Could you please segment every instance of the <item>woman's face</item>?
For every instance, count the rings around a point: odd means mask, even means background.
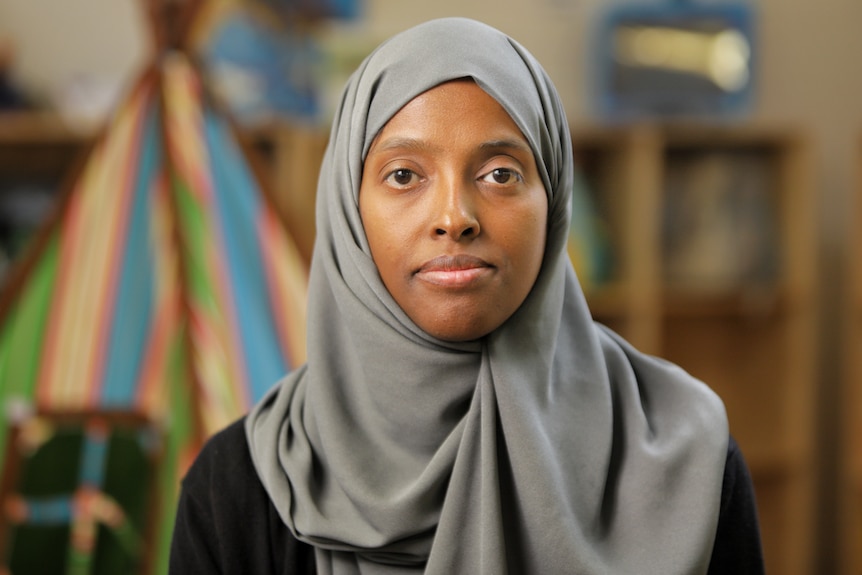
[[[497,328],[517,310],[532,288],[541,266],[546,238],[548,200],[531,149],[518,127],[502,107],[471,80],[444,83],[414,98],[389,120],[371,145],[364,166],[359,198],[360,212],[375,264],[387,289],[410,318],[426,332],[446,341],[476,340]]]

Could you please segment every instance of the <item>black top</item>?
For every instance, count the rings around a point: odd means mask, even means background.
[[[261,483],[252,464],[244,430],[244,420],[239,420],[211,438],[204,447],[183,481],[170,554],[170,571],[172,575],[214,574],[235,575],[267,574],[272,575],[312,575],[316,574],[313,547],[297,540],[280,518]],[[760,536],[753,489],[748,469],[736,443],[731,436],[724,474],[720,515],[708,575],[759,575],[764,573]]]

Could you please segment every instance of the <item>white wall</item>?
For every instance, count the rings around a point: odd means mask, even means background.
[[[141,23],[143,1],[139,0],[0,0],[0,39],[5,38],[13,41],[16,52],[14,75],[17,80],[40,97],[49,97],[72,79],[86,75],[100,81],[111,83],[129,81],[132,71],[141,66],[149,49],[147,32]]]

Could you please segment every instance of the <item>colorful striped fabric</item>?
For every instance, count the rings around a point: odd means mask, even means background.
[[[0,396],[6,404],[41,412],[133,411],[146,414],[166,436],[167,475],[161,480],[161,490],[176,491],[178,474],[205,437],[241,415],[281,377],[304,361],[306,271],[304,262],[250,168],[228,121],[208,103],[197,71],[183,55],[171,55],[142,77],[95,145],[69,194],[59,218],[25,257],[32,259],[22,282],[7,284],[6,307],[0,311]],[[160,498],[170,510],[174,492]],[[0,445],[5,445],[6,424],[0,432]]]
[[[192,359],[199,383],[205,429],[212,431],[225,425],[236,417],[236,405],[244,410],[292,366],[304,360],[304,304],[305,276],[297,272],[303,267],[301,257],[287,237],[274,212],[266,208],[263,195],[234,192],[257,186],[236,142],[231,137],[228,122],[202,103],[200,79],[182,55],[166,59],[164,78],[166,148],[171,161],[171,180],[178,217],[177,225],[184,254],[190,336],[195,353]]]

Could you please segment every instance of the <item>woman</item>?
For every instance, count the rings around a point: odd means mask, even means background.
[[[729,435],[723,403],[704,385],[669,363],[638,353],[612,332],[593,323],[566,252],[574,165],[566,119],[554,87],[535,59],[514,41],[492,28],[463,18],[428,22],[390,39],[368,57],[347,84],[323,162],[318,189],[317,238],[311,272],[307,365],[288,376],[244,419],[210,440],[184,481],[171,557],[172,573],[657,573],[762,573],[759,536],[750,481],[743,459]]]

